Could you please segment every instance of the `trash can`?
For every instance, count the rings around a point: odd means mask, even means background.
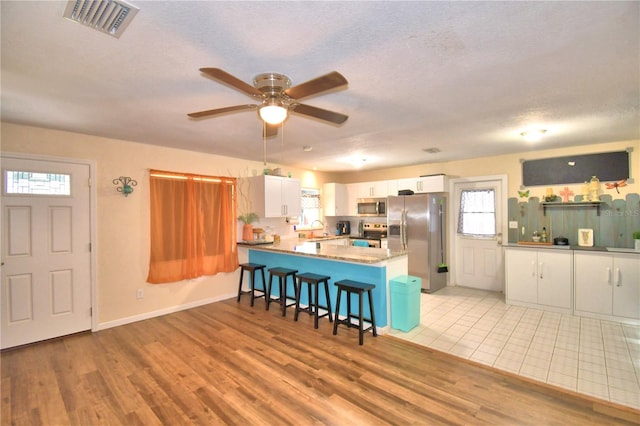
[[[420,310],[421,278],[407,275],[393,278],[390,282],[391,320],[391,327],[406,332],[410,331],[420,323]]]

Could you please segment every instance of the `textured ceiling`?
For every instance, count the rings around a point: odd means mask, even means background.
[[[218,67],[249,83],[258,73],[275,72],[286,74],[295,85],[335,70],[348,79],[348,88],[306,99],[304,103],[350,115],[340,127],[292,114],[277,138],[267,141],[267,162],[317,170],[353,170],[352,159],[365,168],[382,168],[516,152],[635,139],[640,139],[640,12],[640,2],[282,2],[130,1],[141,9],[119,40],[62,18],[66,1],[1,1],[1,115],[6,121],[261,161],[263,157],[262,127],[255,111],[234,113],[202,120],[189,119],[186,113],[253,102],[248,96],[200,74],[199,67]],[[534,127],[547,128],[547,138],[535,144],[523,140],[519,133]],[[439,154],[425,153],[427,148],[439,148]],[[305,144],[314,149],[303,153]]]

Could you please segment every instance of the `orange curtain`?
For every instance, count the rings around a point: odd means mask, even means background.
[[[151,248],[149,274],[147,279],[148,283],[164,283],[190,279],[205,275],[213,275],[220,272],[234,272],[238,266],[236,239],[236,225],[235,178],[206,176],[150,170]]]

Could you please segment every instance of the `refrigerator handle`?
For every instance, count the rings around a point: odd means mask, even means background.
[[[408,211],[404,210],[402,211],[401,228],[402,242],[403,250],[407,249],[408,242],[407,241],[407,231],[406,227],[407,227],[406,219],[407,215],[407,212]]]

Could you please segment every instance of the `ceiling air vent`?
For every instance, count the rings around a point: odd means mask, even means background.
[[[69,0],[65,9],[63,16],[68,19],[115,37],[119,38],[123,32],[140,9],[121,0],[116,1],[112,0]]]

